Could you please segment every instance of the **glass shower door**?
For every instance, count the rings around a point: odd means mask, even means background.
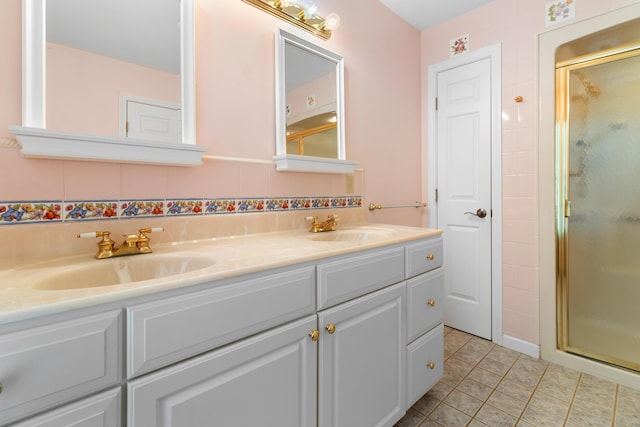
[[[557,69],[558,163],[557,173],[558,239],[558,344],[560,349],[640,371],[640,54],[638,50],[629,49],[621,53],[578,61]]]

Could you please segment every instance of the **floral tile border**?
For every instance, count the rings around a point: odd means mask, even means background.
[[[337,208],[353,208],[362,206],[362,196],[345,197],[256,198],[184,199],[119,200],[41,201],[0,201],[0,225],[31,223],[41,223],[124,219],[144,217],[170,217],[192,215],[209,215],[291,211]]]
[[[58,222],[62,221],[61,215],[62,211],[62,203],[59,201],[50,201],[28,202],[14,201],[16,202],[0,202],[0,224],[30,223],[41,222]]]

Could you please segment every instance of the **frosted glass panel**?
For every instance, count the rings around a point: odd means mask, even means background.
[[[568,258],[568,344],[580,352],[637,369],[640,364],[640,112],[640,55],[572,70],[569,75],[568,197],[571,201],[571,214],[568,220],[567,254]]]

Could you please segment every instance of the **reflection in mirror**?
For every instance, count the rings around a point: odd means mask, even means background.
[[[181,165],[201,164],[202,153],[207,149],[195,145],[194,0],[34,0],[23,0],[23,126],[10,127],[21,145],[24,156],[36,157]]]
[[[274,159],[278,170],[300,170],[343,173],[354,172],[355,162],[346,161],[344,140],[343,57],[284,31],[280,29],[276,42],[276,148],[277,154]]]
[[[180,2],[175,0],[47,0],[46,5],[46,128],[53,130],[167,141],[181,143],[180,34]],[[127,132],[127,122],[132,132]]]

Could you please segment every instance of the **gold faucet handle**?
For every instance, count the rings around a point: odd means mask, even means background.
[[[89,238],[102,237],[102,240],[98,242],[98,252],[96,253],[95,257],[99,259],[111,257],[113,253],[115,242],[110,239],[110,231],[97,231],[95,232],[89,232],[81,233],[77,234],[77,238]]]
[[[145,235],[153,232],[160,232],[164,231],[164,227],[150,227],[148,228],[139,229],[139,234],[137,237],[137,244],[139,249],[141,253],[148,253],[152,252],[151,248],[149,247],[149,243],[150,239]]]

